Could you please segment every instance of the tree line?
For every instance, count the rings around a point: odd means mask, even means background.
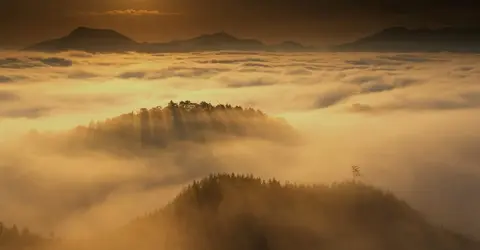
[[[70,133],[72,142],[82,141],[93,147],[107,148],[112,147],[117,148],[119,147],[137,149],[152,147],[166,147],[174,141],[188,141],[200,143],[233,137],[248,137],[279,141],[289,141],[296,137],[294,130],[283,119],[269,117],[261,111],[250,108],[220,104],[215,105],[205,102],[195,103],[188,101],[182,101],[178,103],[170,101],[166,107],[143,108],[137,111],[128,113],[102,121],[93,121],[87,126],[79,126]]]

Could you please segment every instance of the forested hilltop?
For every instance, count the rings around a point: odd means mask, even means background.
[[[478,242],[429,223],[423,216],[393,195],[357,181],[349,181],[328,185],[311,185],[283,184],[274,179],[264,180],[250,176],[230,174],[216,174],[195,182],[187,187],[170,203],[165,207],[133,221],[119,230],[103,235],[98,235],[95,239],[74,241],[62,240],[51,241],[45,249],[139,249],[143,250],[156,249],[186,250],[190,249],[207,250],[250,250],[305,249],[344,250],[348,249],[365,250],[480,250]]]
[[[15,225],[9,226],[5,225],[0,222],[0,249],[21,249],[28,248],[34,246],[42,246],[43,244],[50,243],[50,239],[44,238],[39,235],[30,232],[28,228],[25,228],[21,230]]]
[[[264,180],[250,176],[230,174],[219,174],[210,176],[189,186],[171,203],[165,208],[137,220],[124,229],[124,233],[138,239],[130,242],[143,242],[146,250],[158,245],[165,246],[165,249],[230,249],[272,250],[281,249],[311,249],[340,250],[346,249],[367,250],[448,250],[480,249],[480,244],[463,236],[430,224],[425,217],[391,194],[357,181],[347,181],[330,185],[312,185],[283,184],[274,179]]]
[[[126,151],[142,151],[153,148],[165,148],[177,142],[206,143],[237,138],[267,140],[282,143],[293,143],[299,139],[298,135],[288,123],[282,119],[268,116],[259,110],[226,104],[213,105],[206,102],[196,103],[188,101],[182,101],[178,103],[171,101],[164,107],[144,108],[137,111],[124,114],[102,121],[92,121],[88,126],[79,126],[65,134],[51,136],[67,143],[72,147],[86,146],[90,149],[101,150]],[[35,134],[38,138],[45,139],[43,135]]]

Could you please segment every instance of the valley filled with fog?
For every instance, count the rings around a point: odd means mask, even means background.
[[[480,200],[475,199],[480,191],[480,115],[480,55],[443,53],[413,54],[380,53],[272,53],[218,52],[165,54],[91,54],[83,52],[45,53],[1,51],[0,56],[0,201],[1,221],[29,227],[33,231],[45,234],[51,231],[64,236],[87,236],[98,231],[115,228],[167,204],[185,184],[214,172],[251,173],[264,178],[274,177],[299,183],[329,183],[352,178],[351,165],[359,165],[364,182],[391,191],[427,216],[433,222],[464,233],[480,237]],[[173,144],[164,150],[154,150],[138,154],[101,151],[98,147],[68,148],[57,142],[79,125],[87,126],[93,121],[101,121],[144,108],[165,107],[171,101],[188,101],[198,103],[227,104],[260,110],[271,117],[276,117],[291,125],[299,137],[293,142],[281,140],[285,134],[271,128],[271,122],[260,123],[274,135],[268,139],[251,136],[237,136],[228,140],[207,140],[208,144],[192,142]],[[46,134],[49,139],[33,141],[32,134]],[[80,142],[69,139],[69,146]]]

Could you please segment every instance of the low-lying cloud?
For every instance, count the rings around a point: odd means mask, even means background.
[[[2,161],[0,165],[0,212],[12,223],[28,226],[41,231],[55,230],[60,234],[71,230],[84,232],[94,228],[102,229],[117,220],[124,222],[168,202],[185,183],[214,171],[253,173],[257,175],[301,182],[330,182],[351,177],[350,165],[360,165],[366,182],[391,190],[436,222],[460,231],[480,235],[479,201],[458,197],[471,197],[479,192],[480,173],[478,169],[480,143],[479,94],[480,59],[478,55],[458,54],[398,54],[340,53],[294,54],[226,52],[147,55],[133,53],[96,55],[73,52],[52,55],[22,52],[1,52],[0,57],[0,76],[13,80],[0,85],[0,150]],[[114,157],[94,151],[62,153],[45,145],[36,148],[18,138],[32,129],[56,132],[146,107],[165,106],[170,100],[221,103],[259,108],[270,115],[283,117],[308,139],[304,144],[295,146],[256,141],[234,140],[229,143],[212,145],[209,149],[194,146],[174,148],[167,152],[155,152],[155,157]]]
[[[14,93],[13,93],[9,91],[0,91],[0,102],[6,102],[19,100],[19,96]]]
[[[10,57],[6,58],[0,59],[0,68],[15,69],[22,69],[40,67],[44,67],[48,66],[53,67],[69,67],[73,65],[73,61],[68,59],[56,57],[27,57],[21,58]]]
[[[0,75],[0,83],[9,83],[14,81],[9,77]]]

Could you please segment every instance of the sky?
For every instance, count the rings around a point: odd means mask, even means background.
[[[293,40],[311,45],[327,45],[346,42],[391,26],[424,27],[455,26],[480,26],[480,18],[478,14],[480,4],[474,0],[349,0],[165,0],[11,0],[1,0],[0,5],[0,45],[5,47],[14,46],[23,46],[50,38],[62,36],[79,26],[87,26],[97,28],[113,28],[139,41],[166,41],[191,37],[205,33],[210,33],[222,30],[239,36],[252,37],[268,42],[278,42],[284,40]]]

